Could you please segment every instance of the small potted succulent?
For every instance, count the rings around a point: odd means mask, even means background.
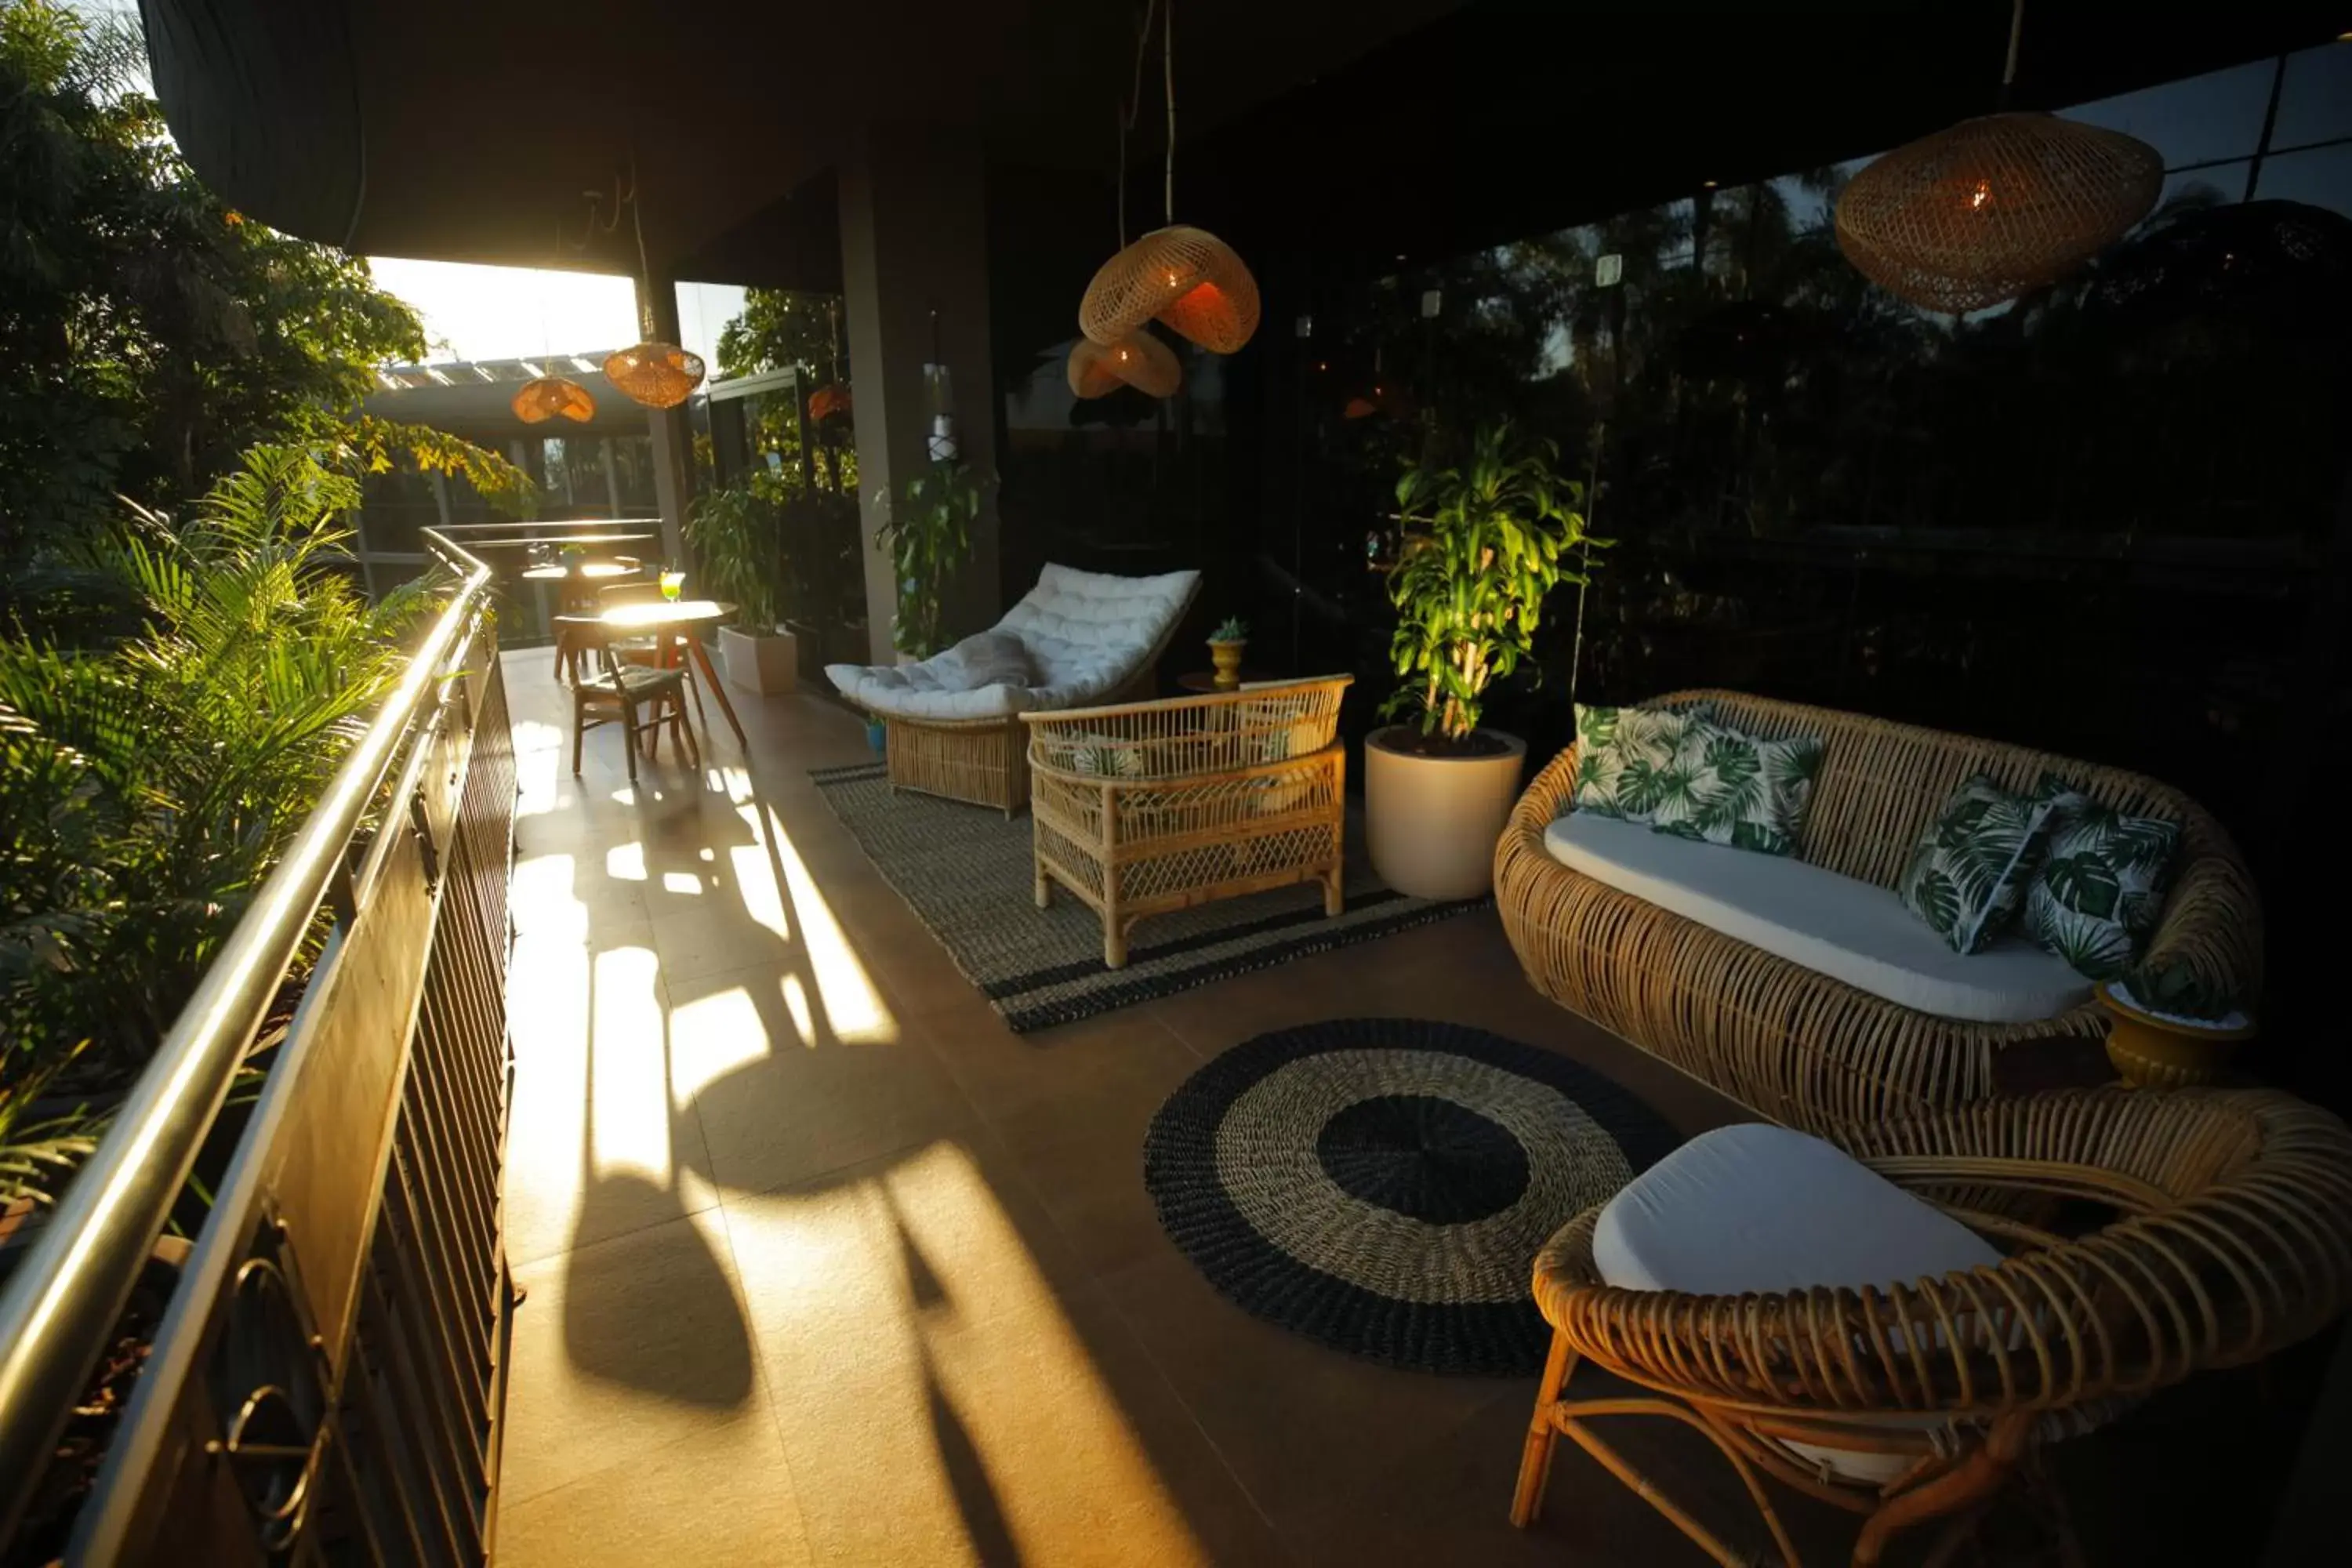
[[[1210,634],[1208,643],[1215,672],[1213,683],[1216,689],[1225,691],[1238,689],[1242,682],[1242,671],[1248,634],[1247,624],[1238,616],[1229,616]]]
[[[2113,1017],[2105,1047],[2110,1062],[2127,1082],[2143,1087],[2171,1088],[2210,1082],[2218,1077],[2228,1048],[2255,1034],[2254,1023],[2226,989],[2212,984],[2179,958],[2165,957],[2146,960],[2126,975],[2099,984],[2097,997]]]
[[[1531,654],[1543,601],[1556,584],[1586,582],[1579,562],[1610,542],[1586,534],[1580,486],[1555,475],[1553,444],[1517,442],[1508,421],[1478,429],[1461,465],[1448,468],[1408,459],[1396,490],[1403,522],[1397,557],[1387,574],[1388,593],[1400,616],[1390,653],[1402,684],[1383,706],[1382,716],[1407,720],[1373,732],[1365,742],[1366,842],[1374,868],[1391,889],[1423,899],[1465,900],[1490,890],[1495,848],[1517,795],[1527,742],[1481,725],[1484,695],[1494,679],[1509,675]]]

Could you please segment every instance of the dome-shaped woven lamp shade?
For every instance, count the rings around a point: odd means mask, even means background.
[[[1260,296],[1253,276],[1235,252],[1214,235],[1188,226],[1172,226],[1141,236],[1104,264],[1088,286],[1078,314],[1081,330],[1091,341],[1107,346],[1156,319],[1204,349],[1220,353],[1236,353],[1254,334],[1260,320]]]
[[[576,422],[585,422],[592,418],[596,408],[593,398],[583,387],[564,377],[542,376],[524,384],[509,404],[514,414],[526,424],[537,424],[558,416]]]
[[[1088,399],[1107,395],[1123,383],[1156,399],[1171,395],[1181,384],[1181,366],[1169,346],[1146,331],[1137,331],[1108,345],[1083,339],[1072,350],[1066,371],[1069,386],[1076,396]]]
[[[1959,314],[2007,301],[2065,274],[2120,236],[2151,210],[2161,189],[2163,162],[2154,150],[2133,137],[2037,113],[2002,113],[1969,121],[1885,154],[1853,176],[1838,203],[1834,228],[1843,253],[1867,277],[1901,299],[1931,310]]]
[[[664,408],[677,406],[704,380],[705,369],[702,358],[674,344],[646,341],[613,353],[604,363],[604,374],[624,394],[643,405]]]
[[[851,392],[844,386],[830,383],[820,387],[811,395],[809,403],[809,418],[817,422],[849,414],[853,407]]]

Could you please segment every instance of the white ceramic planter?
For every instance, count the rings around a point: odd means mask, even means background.
[[[1365,783],[1368,849],[1374,868],[1390,887],[1412,896],[1440,900],[1475,898],[1490,890],[1495,850],[1517,795],[1527,745],[1523,739],[1486,731],[1508,748],[1498,754],[1472,756],[1423,756],[1390,749],[1385,740],[1404,731],[1400,727],[1374,731],[1365,745]]]
[[[721,626],[719,635],[727,681],[741,689],[761,696],[784,695],[795,691],[797,680],[796,638],[787,631],[763,635],[747,632],[733,626]]]

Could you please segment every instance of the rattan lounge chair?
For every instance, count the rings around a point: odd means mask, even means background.
[[[2063,1514],[2041,1479],[2038,1450],[2195,1373],[2254,1361],[2323,1327],[2352,1303],[2352,1132],[2330,1114],[2273,1092],[2112,1089],[1992,1102],[1833,1132],[1829,1140],[2005,1252],[1998,1264],[1873,1289],[1713,1296],[1608,1287],[1593,1260],[1598,1208],[1563,1226],[1536,1258],[1533,1293],[1555,1332],[1525,1451],[1511,1517],[1525,1526],[1542,1505],[1554,1444],[1565,1434],[1724,1564],[1759,1561],[1724,1541],[1596,1433],[1595,1424],[1637,1415],[1674,1419],[1707,1437],[1739,1475],[1784,1563],[1800,1561],[1765,1483],[1773,1481],[1864,1517],[1853,1563],[1874,1563],[1897,1532],[1933,1523],[1945,1531],[1927,1561],[1941,1563],[1971,1516],[2012,1483],[2032,1489],[2063,1533]],[[1578,1397],[1567,1384],[1583,1359],[1646,1388],[1641,1396]],[[2099,1227],[2063,1237],[2047,1229],[2091,1204],[2115,1217]],[[1861,1482],[1822,1457],[1866,1456],[1865,1471],[1895,1479]]]
[[[1035,587],[992,629],[1024,649],[1034,680],[972,686],[957,681],[958,649],[907,667],[833,665],[825,672],[845,698],[885,721],[888,777],[893,786],[999,808],[1009,816],[1028,803],[1030,789],[1023,713],[1150,697],[1156,665],[1199,588],[1199,573],[1187,571],[1148,577],[1121,577],[1048,564]]]
[[[1037,904],[1046,908],[1056,882],[1094,909],[1104,921],[1104,963],[1114,970],[1126,964],[1129,931],[1144,917],[1309,880],[1322,882],[1326,914],[1337,917],[1342,903],[1345,747],[1335,736],[1340,701],[1350,677],[1263,684],[1234,692],[1021,717],[1028,728]]]
[[[1676,914],[1562,864],[1546,849],[1545,830],[1570,807],[1579,754],[1573,742],[1540,772],[1521,798],[1496,848],[1496,899],[1507,935],[1530,982],[1547,995],[1780,1122],[1814,1131],[1843,1121],[1965,1104],[1994,1094],[1996,1056],[2031,1042],[2105,1037],[2110,1016],[2089,997],[2056,1016],[2023,1023],[1978,1023],[1926,1013],[1884,999]],[[2184,824],[2173,887],[2148,952],[2179,958],[2252,1010],[2261,985],[2261,910],[2251,876],[2226,832],[2194,800],[2150,778],[2029,749],[1724,690],[1691,690],[1658,698],[1643,707],[1679,707],[1709,699],[1721,721],[1759,736],[1820,735],[1827,742],[1798,853],[1800,860],[1885,889],[1894,888],[1919,835],[1958,784],[1981,772],[2010,788],[2031,791],[2053,770],[2111,806],[2168,816]]]

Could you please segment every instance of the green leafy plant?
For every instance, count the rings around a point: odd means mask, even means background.
[[[878,538],[891,552],[898,591],[893,645],[901,652],[925,658],[943,647],[944,592],[950,575],[970,553],[970,528],[978,517],[982,501],[981,483],[967,465],[940,462],[910,479]]]
[[[59,1059],[37,1062],[29,1071],[0,1076],[0,1212],[25,1199],[37,1205],[50,1203],[66,1178],[94,1148],[108,1119],[78,1103],[67,1109],[47,1109],[41,1104],[77,1052],[65,1052]]]
[[[2132,1001],[2151,1011],[2210,1022],[2220,1021],[2236,1009],[2237,999],[2228,989],[2203,977],[2183,959],[2150,955],[2128,972],[2125,984]]]
[[[781,617],[781,586],[784,570],[781,513],[778,506],[746,486],[720,488],[698,499],[689,510],[685,531],[717,594],[738,604],[736,624],[745,630],[763,634],[774,632]]]
[[[1391,647],[1395,672],[1406,680],[1382,707],[1386,716],[1418,712],[1421,731],[1453,747],[1465,744],[1480,722],[1484,694],[1495,679],[1510,675],[1531,651],[1544,598],[1560,583],[1585,584],[1589,554],[1614,542],[1588,536],[1580,510],[1583,487],[1555,473],[1556,446],[1549,441],[1517,444],[1507,420],[1478,429],[1461,465],[1439,468],[1409,458],[1395,490],[1404,523],[1399,554],[1388,575],[1388,592],[1401,616]]]
[[[1248,624],[1239,616],[1229,616],[1210,634],[1208,640],[1212,643],[1236,643],[1245,641],[1248,635]]]
[[[405,662],[402,646],[434,594],[430,584],[412,584],[371,605],[352,582],[343,521],[359,504],[359,487],[334,447],[257,447],[179,521],[139,508],[83,552],[86,567],[126,584],[141,605],[142,629],[115,646],[79,649],[26,638],[0,640],[0,1072],[17,1084],[87,1048],[79,1079],[126,1078],[145,1060]]]

